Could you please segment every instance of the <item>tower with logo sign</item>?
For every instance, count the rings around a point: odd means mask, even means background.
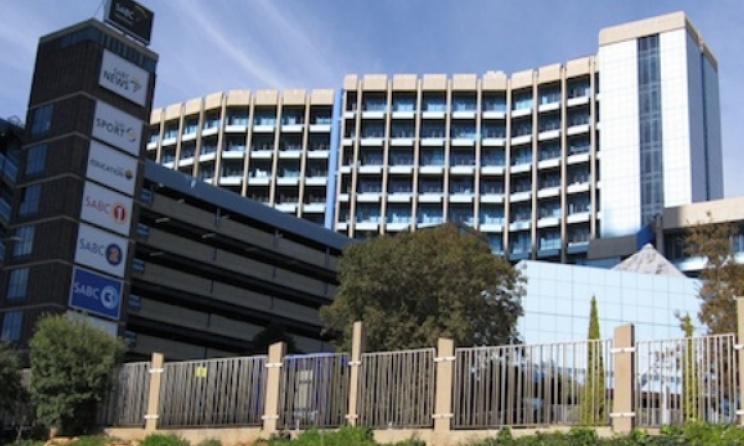
[[[136,193],[142,180],[144,145],[143,131],[150,115],[158,55],[148,49],[153,13],[132,0],[110,0],[105,23],[92,19],[42,37],[39,43],[29,103],[25,144],[22,153],[7,246],[6,262],[0,283],[0,340],[24,345],[33,332],[36,319],[43,313],[67,313],[72,317],[83,318],[113,334],[118,333],[126,318],[123,302],[129,290],[133,222],[138,211]]]

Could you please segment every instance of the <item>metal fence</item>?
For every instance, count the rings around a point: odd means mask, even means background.
[[[638,342],[636,346],[635,394],[636,422],[638,426],[656,426],[682,423],[693,420],[717,423],[735,423],[739,406],[738,389],[738,365],[735,347],[735,335],[728,334],[702,337]]]
[[[147,410],[147,401],[149,390],[150,376],[149,372],[150,362],[125,363],[114,375],[111,390],[100,406],[98,416],[98,424],[104,426],[112,426],[131,427],[144,426],[144,416]]]
[[[348,411],[349,377],[349,363],[347,354],[314,354],[316,355],[288,356],[284,358],[280,386],[279,427],[286,429],[296,429],[312,427],[327,428],[335,428],[345,424]]]
[[[435,348],[393,352],[369,353],[362,354],[359,384],[358,424],[373,428],[408,428],[433,426],[435,379]]]
[[[29,401],[20,401],[7,408],[4,412],[0,406],[0,430],[5,429],[15,429],[21,427],[26,427],[31,425],[34,419],[34,411],[33,407]],[[26,390],[30,389],[31,369],[25,369],[21,371],[21,384]]]
[[[257,356],[198,361],[193,361],[165,364],[161,385],[161,393],[158,425],[164,427],[205,426],[235,425],[252,426],[261,425],[264,406],[266,379],[266,356]]]
[[[458,348],[455,355],[455,377],[453,391],[454,429],[474,429],[504,426],[565,425],[589,424],[596,425],[608,425],[611,407],[613,363],[610,340],[494,347]]]

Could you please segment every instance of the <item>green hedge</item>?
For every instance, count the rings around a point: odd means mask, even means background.
[[[515,438],[508,428],[501,430],[497,436],[458,446],[744,446],[744,428],[725,425],[701,424],[691,424],[683,427],[666,427],[661,429],[661,434],[656,436],[648,435],[645,431],[637,430],[628,435],[599,438],[595,430],[588,428],[575,428],[566,433],[561,432],[539,433]],[[365,428],[344,427],[334,432],[320,432],[313,430],[304,432],[293,440],[276,436],[267,443],[274,446],[381,446],[373,440],[372,432]],[[390,446],[424,446],[425,442],[415,439],[411,439]]]

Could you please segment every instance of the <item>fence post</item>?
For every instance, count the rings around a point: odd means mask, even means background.
[[[614,378],[613,401],[612,413],[610,413],[612,429],[615,433],[628,434],[635,426],[635,361],[635,337],[633,324],[627,324],[614,329],[613,347],[611,352],[614,356],[614,368],[613,372]]]
[[[279,416],[279,410],[281,377],[282,367],[286,349],[286,345],[283,341],[270,345],[269,349],[267,362],[264,366],[268,369],[265,397],[264,415],[262,416],[263,424],[263,433],[270,434],[276,432]]]
[[[151,359],[151,364],[149,370],[149,390],[147,408],[147,412],[144,416],[145,420],[145,432],[151,432],[156,431],[158,424],[161,387],[161,382],[164,369],[164,358],[162,353],[153,353]]]
[[[744,297],[737,297],[737,333],[735,349],[738,355],[738,364],[739,400],[740,402],[744,402],[744,354],[741,349],[744,342]],[[744,425],[744,404],[740,403],[743,406],[736,411],[737,417],[738,425]]]
[[[356,427],[358,416],[359,382],[359,378],[361,363],[361,356],[365,349],[365,340],[363,323],[358,321],[353,324],[353,331],[350,367],[350,378],[349,385],[348,406],[346,418],[348,424]]]
[[[451,424],[453,416],[452,399],[452,395],[454,380],[454,368],[455,356],[454,343],[453,339],[439,338],[437,348],[437,357],[434,359],[436,370],[435,405],[434,422],[434,430],[437,434],[451,431]]]

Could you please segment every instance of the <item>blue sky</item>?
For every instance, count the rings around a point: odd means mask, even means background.
[[[744,195],[740,169],[744,162],[744,127],[740,123],[744,114],[744,26],[744,1],[738,0],[511,0],[139,0],[156,13],[151,48],[160,54],[155,101],[157,107],[227,89],[292,88],[339,88],[345,73],[481,73],[497,69],[508,73],[538,67],[596,53],[598,32],[601,28],[654,15],[684,9],[718,58],[724,152],[724,180],[726,196]],[[102,16],[101,0],[23,0],[3,9],[3,24],[0,28],[0,116],[25,115],[38,37],[95,15]]]

